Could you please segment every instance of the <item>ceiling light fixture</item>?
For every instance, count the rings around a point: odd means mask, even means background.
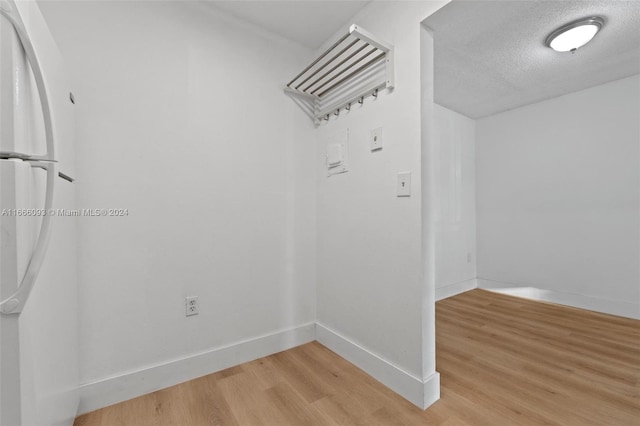
[[[571,22],[555,30],[546,38],[545,43],[547,46],[558,52],[568,52],[575,53],[577,49],[588,43],[598,32],[604,25],[604,19],[600,17],[594,16]]]

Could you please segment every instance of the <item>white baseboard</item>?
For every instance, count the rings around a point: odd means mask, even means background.
[[[424,386],[423,387],[424,391],[423,392],[424,397],[422,406],[419,408],[425,409],[427,408],[440,399],[440,375],[437,371],[429,376],[423,379]]]
[[[415,376],[396,366],[367,349],[323,325],[316,322],[316,340],[331,350],[352,363],[392,390],[422,409],[426,409],[430,405],[439,399],[439,376],[437,372],[424,379]]]
[[[440,287],[436,287],[435,295],[436,297],[436,301],[451,297],[476,288],[478,287],[477,280],[476,278],[475,278],[447,285]]]
[[[78,415],[83,414],[181,383],[237,365],[295,347],[316,340],[328,348],[357,366],[376,379],[420,408],[425,409],[440,398],[440,378],[437,371],[422,380],[407,372],[325,326],[318,323],[309,323],[295,328],[281,331],[159,364],[148,366],[139,370],[81,385]]]
[[[82,414],[171,386],[266,356],[304,344],[315,340],[315,323],[308,323],[292,329],[284,330],[182,358],[151,366],[135,371],[80,386],[81,401],[78,414]]]
[[[565,293],[540,288],[478,278],[478,288],[530,299],[544,301],[613,315],[636,319],[640,319],[640,304],[632,302],[605,299],[589,296]]]

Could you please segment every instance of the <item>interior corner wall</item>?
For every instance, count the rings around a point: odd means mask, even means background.
[[[423,343],[423,330],[433,326],[435,319],[430,308],[431,317],[424,318],[425,304],[434,304],[433,288],[427,288],[422,274],[421,145],[421,21],[447,2],[372,2],[351,20],[376,36],[395,46],[395,89],[381,91],[377,98],[368,97],[362,106],[353,107],[318,127],[316,166],[318,186],[317,215],[317,296],[318,340],[328,346],[419,406],[424,407],[434,400],[425,401],[425,383],[435,375],[435,359],[431,359],[425,370]],[[335,135],[344,134],[348,131],[348,172],[327,177],[326,145]],[[397,173],[407,171],[412,173],[411,197],[397,197]],[[370,131],[380,127],[383,135],[383,149],[371,152],[369,145]],[[432,350],[435,346],[435,337],[430,335],[431,341],[426,343]],[[433,69],[425,71],[433,81]]]
[[[615,314],[640,318],[640,75],[623,79],[478,120],[476,129],[477,177],[478,279],[487,281],[486,286],[540,289],[557,295],[570,304],[583,301],[582,307]]]
[[[123,217],[82,217],[79,221],[82,413],[309,341],[315,336],[315,130],[305,115],[281,92],[286,79],[302,68],[313,52],[219,12],[206,3],[129,1],[44,2],[40,5],[71,71],[77,110],[78,207],[127,209]],[[185,318],[186,296],[199,296],[200,314]]]
[[[434,165],[436,196],[437,201],[434,220],[436,229],[435,240],[436,297],[443,298],[476,287],[476,210],[475,187],[475,120],[444,107],[435,103],[435,135],[434,140],[437,159]]]

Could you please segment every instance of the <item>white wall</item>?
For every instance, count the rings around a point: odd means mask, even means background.
[[[478,278],[499,282],[487,286],[528,286],[565,294],[565,299],[572,299],[571,295],[582,297],[586,307],[627,316],[640,316],[640,88],[640,75],[628,78],[485,118],[477,121],[477,184]]]
[[[396,88],[391,92],[382,91],[376,100],[367,97],[362,107],[355,107],[318,128],[316,167],[318,183],[317,217],[318,259],[317,298],[319,330],[318,339],[418,405],[425,406],[437,399],[437,377],[435,370],[433,325],[434,288],[428,287],[423,272],[421,185],[421,92],[421,76],[432,88],[433,70],[428,68],[421,71],[421,21],[447,2],[372,2],[351,20],[395,47]],[[347,173],[327,177],[325,161],[327,139],[349,129],[349,169]],[[407,198],[396,197],[397,172],[412,171],[412,196]],[[369,146],[370,130],[383,127],[383,150],[371,153]],[[436,391],[424,391],[430,382]],[[431,45],[427,50],[427,56],[433,56]]]
[[[451,292],[456,293],[462,290],[475,287],[476,269],[475,155],[475,121],[465,116],[436,104],[435,109],[435,147],[438,157],[435,166],[435,182],[438,203],[435,209],[436,232],[435,236],[436,276],[437,298],[440,292],[443,297]]]
[[[311,52],[194,2],[44,2],[41,6],[72,72],[78,111],[78,192],[80,208],[125,208],[129,213],[127,217],[83,218],[80,224],[81,379],[90,388],[111,381],[115,384],[95,390],[96,400],[82,404],[81,410],[95,408],[110,391],[124,398],[128,386],[140,393],[162,385],[150,374],[123,385],[118,378],[175,361],[182,361],[222,347],[315,321],[315,192],[313,128],[308,120],[282,92],[282,83],[304,65]],[[199,296],[201,314],[185,319],[185,296]],[[195,374],[185,361],[162,386]],[[283,344],[288,347],[300,342],[292,340]],[[208,366],[211,371],[221,367],[215,363]]]
[[[314,297],[317,293],[317,338],[422,407],[438,399],[439,381],[435,369],[434,266],[424,261],[424,228],[421,189],[421,144],[430,138],[422,131],[424,103],[433,104],[432,41],[419,23],[445,2],[373,2],[352,20],[396,47],[396,89],[314,130],[309,121],[282,92],[282,84],[307,63],[308,51],[207,10],[204,5],[148,2],[46,4],[43,9],[74,71],[79,114],[80,203],[93,207],[128,207],[128,218],[85,219],[80,228],[83,364],[84,394],[97,397],[152,378],[146,371],[186,375],[170,366],[203,352],[316,320]],[[323,168],[325,138],[348,127],[351,133],[350,172],[327,180]],[[413,173],[412,198],[396,198],[396,173],[409,170]],[[384,129],[384,149],[374,154],[368,150],[368,132],[377,126]],[[184,296],[200,295],[201,315],[184,319]]]

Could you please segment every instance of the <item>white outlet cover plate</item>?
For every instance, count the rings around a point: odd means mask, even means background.
[[[398,178],[397,197],[409,197],[411,194],[411,172],[399,172],[398,174]]]
[[[198,298],[199,297],[196,296],[192,297],[186,297],[185,301],[186,315],[187,316],[198,315],[199,313],[199,305]]]

